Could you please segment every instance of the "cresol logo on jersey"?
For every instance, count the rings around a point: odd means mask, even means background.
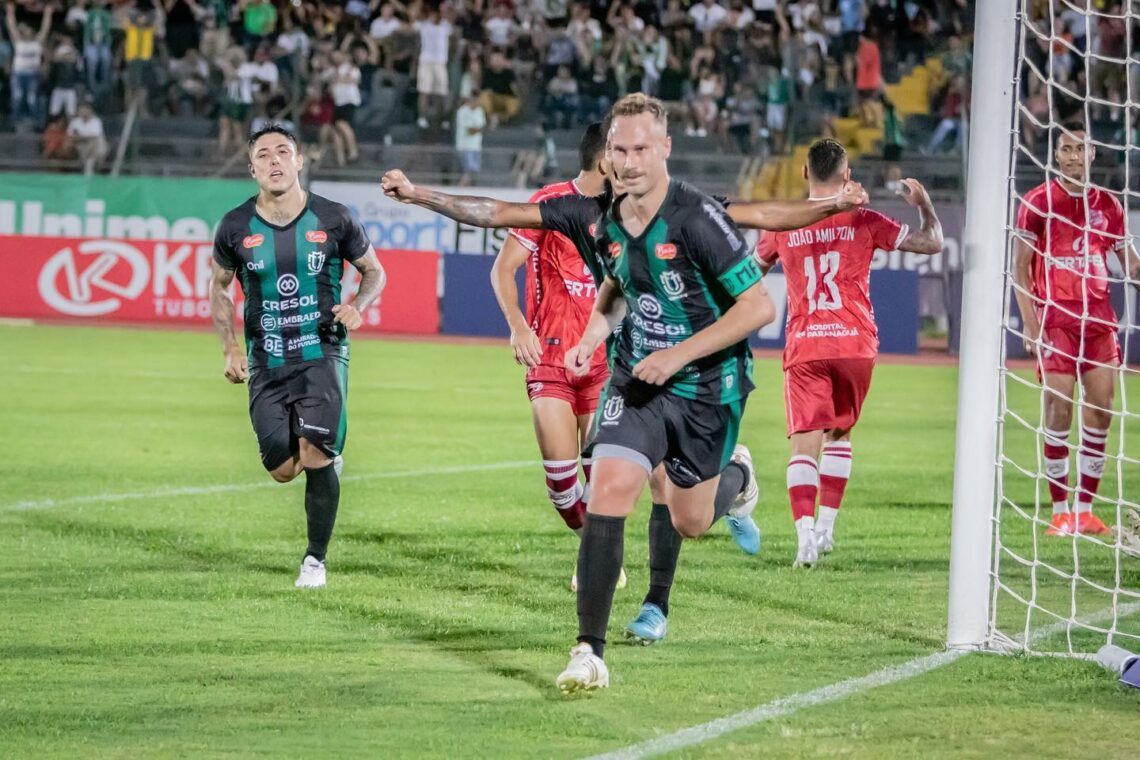
[[[445,253],[495,254],[505,240],[507,230],[486,230],[459,224],[433,212],[385,198],[374,183],[313,182],[311,186],[312,192],[346,205],[361,222],[373,245],[379,249],[383,248],[434,251]],[[532,192],[524,189],[464,187],[464,194],[487,196],[514,202],[527,202]],[[446,191],[450,188],[438,188]]]

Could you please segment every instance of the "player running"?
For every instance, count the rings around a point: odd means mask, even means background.
[[[298,177],[304,161],[293,135],[279,125],[271,125],[254,134],[249,141],[249,169],[259,188],[258,194],[223,216],[215,237],[210,292],[211,315],[225,355],[224,376],[233,384],[249,381],[250,414],[264,466],[276,482],[290,482],[304,471],[308,545],[294,586],[304,588],[324,587],[326,581],[325,558],[336,517],[340,494],[339,471],[346,430],[348,332],[361,326],[361,313],[376,300],[385,284],[385,275],[363,229],[344,206],[303,191]],[[228,289],[236,275],[244,293],[245,348],[239,346],[234,329],[234,301]],[[341,279],[345,259],[362,274],[356,298],[349,304],[341,304]]]
[[[834,525],[852,468],[851,434],[868,391],[878,347],[877,329],[869,296],[870,266],[875,250],[898,250],[931,255],[942,252],[943,231],[927,192],[916,180],[906,179],[902,196],[920,211],[919,231],[869,208],[854,209],[800,230],[764,234],[757,249],[766,272],[779,259],[786,279],[788,309],[784,357],[786,415],[792,453],[787,469],[787,485],[799,546],[793,567],[809,568],[833,548]],[[851,179],[845,147],[829,137],[812,144],[804,171],[811,199],[832,197]],[[817,494],[820,512],[816,518]]]
[[[1017,218],[1015,293],[1024,324],[1025,347],[1029,354],[1038,356],[1038,376],[1044,386],[1044,461],[1053,514],[1047,535],[1110,534],[1109,528],[1091,510],[1104,469],[1107,438],[1112,417],[1116,372],[1122,359],[1117,337],[1118,319],[1110,302],[1106,255],[1113,251],[1134,281],[1140,277],[1140,258],[1127,236],[1123,209],[1117,197],[1088,183],[1088,169],[1096,156],[1083,123],[1059,130],[1054,155],[1061,175],[1025,193]],[[1072,513],[1069,502],[1069,438],[1072,421],[1076,379],[1080,378],[1082,418],[1078,459],[1080,477]]]
[[[579,459],[601,390],[609,375],[604,347],[599,348],[585,377],[568,374],[563,358],[566,350],[578,343],[593,308],[596,291],[596,278],[572,242],[560,233],[537,229],[512,229],[492,267],[491,284],[511,332],[510,342],[517,362],[527,368],[525,379],[536,436],[543,461],[548,497],[559,516],[580,537],[586,510],[587,489],[578,479]],[[605,181],[600,165],[606,139],[600,122],[588,126],[579,145],[580,172],[574,180],[547,185],[532,196],[530,203],[570,195],[596,196],[603,193]],[[526,314],[519,307],[515,273],[526,265]],[[582,455],[583,476],[588,485],[591,468],[591,458]],[[577,591],[577,574],[571,578],[570,590]],[[625,585],[624,569],[618,581],[619,588]]]

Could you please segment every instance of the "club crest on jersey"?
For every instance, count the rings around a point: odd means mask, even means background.
[[[665,260],[671,260],[675,258],[677,253],[676,245],[669,243],[661,243],[656,245],[655,250],[655,255],[658,259]]]
[[[617,242],[612,242],[609,246],[609,253],[612,259],[616,259],[621,256],[622,252],[622,245]]]
[[[1107,219],[1104,213],[1098,209],[1092,209],[1089,216],[1090,226],[1099,229],[1104,229],[1107,225]]]
[[[603,420],[602,424],[614,424],[620,417],[624,409],[624,399],[618,395],[607,400],[603,408]]]
[[[664,292],[671,300],[676,300],[686,293],[683,279],[680,273],[674,270],[667,270],[661,274],[659,279]]]
[[[247,235],[243,240],[243,247],[246,249],[253,249],[263,244],[264,240],[264,236],[261,234]]]
[[[307,258],[308,269],[310,274],[317,274],[321,271],[326,259],[325,253],[318,249],[310,252]]]
[[[322,230],[312,230],[307,232],[306,233],[305,238],[309,243],[322,244],[327,241],[327,233]]]

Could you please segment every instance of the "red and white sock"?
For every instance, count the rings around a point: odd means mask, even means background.
[[[820,490],[819,495],[819,511],[815,525],[817,532],[833,533],[834,525],[852,469],[852,447],[848,440],[825,443],[819,469]]]
[[[582,529],[586,505],[584,498],[584,490],[578,479],[578,460],[544,460],[543,464],[545,472],[548,497],[558,513],[570,529],[577,532]]]
[[[1047,481],[1053,508],[1053,514],[1063,514],[1069,512],[1069,470],[1070,466],[1068,442],[1069,436],[1069,431],[1059,431],[1044,429],[1045,436],[1043,451]]]
[[[787,486],[793,519],[798,528],[805,524],[800,521],[806,520],[814,524],[815,509],[820,480],[817,463],[812,457],[804,455],[796,455],[791,458],[787,467]]]
[[[1080,448],[1078,456],[1079,488],[1074,510],[1079,514],[1091,512],[1093,499],[1098,489],[1104,470],[1106,458],[1105,454],[1107,442],[1108,429],[1100,430],[1082,425],[1081,432]]]

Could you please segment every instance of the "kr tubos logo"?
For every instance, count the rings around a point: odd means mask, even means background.
[[[322,269],[326,259],[325,253],[318,249],[311,251],[308,255],[307,260],[308,270],[310,274],[318,274]]]
[[[685,294],[685,287],[683,279],[680,273],[674,270],[667,270],[660,275],[660,282],[664,292],[669,299],[676,300]]]
[[[73,316],[89,317],[110,314],[119,309],[123,299],[132,300],[138,297],[147,286],[150,275],[150,266],[145,256],[132,246],[118,241],[90,240],[79,244],[74,250],[70,247],[64,248],[51,257],[40,273],[38,281],[39,292],[45,303],[61,313]],[[124,284],[124,270],[120,263],[124,263],[129,273]]]
[[[620,396],[615,396],[608,399],[603,408],[603,424],[613,424],[619,419],[624,409],[624,399]]]

